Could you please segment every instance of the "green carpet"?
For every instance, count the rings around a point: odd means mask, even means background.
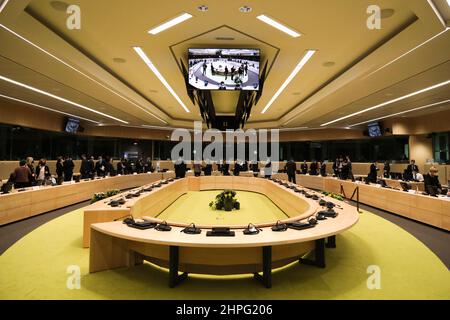
[[[251,222],[255,224],[267,223],[288,218],[272,201],[262,194],[251,192],[237,191],[236,197],[241,205],[240,210],[235,210],[228,212],[221,210],[213,210],[207,204],[215,199],[216,195],[220,193],[220,190],[213,191],[189,192],[178,199],[161,213],[156,217],[162,220],[209,225],[245,225]]]
[[[211,277],[194,275],[175,289],[169,289],[167,283],[167,271],[146,264],[130,269],[126,268],[92,274],[88,273],[89,249],[82,249],[82,210],[77,210],[54,220],[42,226],[21,239],[0,257],[0,299],[450,299],[450,272],[440,260],[426,247],[419,241],[399,227],[371,213],[364,212],[359,223],[350,230],[337,237],[337,249],[326,249],[327,268],[321,269],[296,263],[274,273],[273,278],[273,288],[268,290],[252,279],[251,275],[227,277]],[[381,290],[368,290],[366,283],[368,278],[367,269],[369,265],[378,265],[381,271]],[[78,265],[81,269],[81,289],[68,290],[66,284],[68,278],[67,269],[68,265]]]

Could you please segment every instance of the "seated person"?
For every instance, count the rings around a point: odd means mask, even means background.
[[[428,187],[431,186],[436,188],[438,193],[442,193],[442,187],[439,181],[438,176],[438,171],[433,165],[430,169],[428,174],[424,175],[424,178],[425,190],[428,194]]]

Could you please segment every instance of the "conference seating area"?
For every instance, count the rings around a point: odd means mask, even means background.
[[[0,303],[39,301],[32,308],[14,306],[5,310],[37,312],[45,300],[81,300],[85,303],[66,306],[64,313],[74,308],[88,316],[87,300],[112,300],[111,305],[91,305],[104,316],[124,310],[128,316],[241,319],[251,315],[262,319],[296,317],[337,315],[341,304],[328,304],[329,300],[411,301],[407,309],[436,310],[420,304],[420,300],[450,301],[450,0],[412,0],[292,1],[252,0],[242,3],[234,1],[134,0],[129,2],[90,0],[0,0]],[[352,305],[343,304],[345,314],[356,314]],[[141,300],[141,304],[126,304],[119,300]],[[304,300],[320,300],[311,308]],[[365,311],[379,307],[369,303]]]

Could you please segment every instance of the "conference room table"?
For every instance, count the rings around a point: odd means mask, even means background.
[[[353,182],[349,180],[341,180],[334,177],[328,177],[304,175],[296,175],[297,184],[310,188],[339,194],[344,191],[346,197],[350,198],[357,187],[359,194],[359,202],[364,204],[402,216],[449,231],[450,229],[450,197],[443,196],[433,197],[424,194],[413,189],[407,192],[394,188],[384,188],[377,184],[367,184],[357,181]],[[353,200],[356,201],[357,197],[356,191]]]
[[[175,176],[173,172],[165,172],[163,173],[147,173],[109,177],[86,181],[83,180],[79,182],[72,181],[56,186],[45,186],[26,188],[25,191],[19,192],[16,190],[8,194],[0,195],[0,225],[6,224],[65,207],[91,199],[95,193],[105,192],[114,189],[123,190],[137,187],[149,183],[163,179],[167,179]]]

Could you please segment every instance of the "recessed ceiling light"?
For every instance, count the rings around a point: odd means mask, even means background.
[[[386,19],[392,17],[394,15],[395,11],[394,9],[382,9],[381,12],[381,17],[382,19]]]
[[[314,54],[315,54],[316,50],[308,50],[289,76],[272,98],[262,111],[261,113],[264,114],[270,107],[278,97],[289,84],[295,77],[297,74],[304,66]]]
[[[301,95],[301,92],[295,92],[291,95],[297,96]]]
[[[345,116],[323,124],[320,126],[326,126],[333,123],[352,117],[356,116],[369,111],[380,108],[387,105],[412,97],[417,95],[449,84],[450,80],[448,80],[437,84],[408,94],[395,99],[390,100],[385,102],[365,109]]]
[[[4,0],[0,5],[0,13],[3,11],[9,1],[10,0]]]
[[[69,6],[69,4],[65,2],[61,1],[51,1],[50,4],[52,8],[58,11],[65,12]]]
[[[236,39],[232,37],[216,37],[215,39],[219,41],[233,41]]]
[[[184,13],[169,21],[164,23],[163,24],[148,31],[149,34],[155,35],[170,28],[183,22],[193,17],[191,14],[187,13]]]
[[[430,104],[423,106],[404,111],[393,114],[390,114],[387,116],[377,118],[355,124],[350,125],[350,127],[358,126],[359,125],[376,121],[388,118],[415,111],[432,107],[438,105],[450,102],[450,99],[442,101],[436,103]],[[443,108],[446,106],[443,106],[439,108]]]
[[[335,65],[335,62],[331,61],[330,61],[323,63],[323,66],[326,67],[331,67]]]
[[[190,111],[182,101],[176,93],[165,79],[159,71],[154,65],[142,49],[143,48],[137,47],[132,47],[135,51],[140,57],[144,62],[157,77],[182,107],[188,114]]]
[[[75,102],[50,93],[31,86],[25,84],[8,78],[0,75],[0,80],[6,81],[7,82],[21,87],[32,91],[38,93],[42,94],[49,97],[53,98],[62,102],[67,103],[82,109],[95,113],[122,123],[126,123],[127,124],[128,122],[122,120],[101,112],[90,108]]]
[[[44,49],[39,46],[31,41],[12,30],[0,23],[0,27],[22,40],[37,49],[59,62],[93,82],[100,86],[106,90],[119,97],[143,111],[153,117],[166,124],[167,122],[155,115],[149,111],[144,107],[138,104],[119,93],[113,90],[107,86],[88,75],[79,70],[73,66]]]
[[[239,8],[239,11],[242,13],[248,13],[252,11],[252,8],[248,6],[243,6]]]
[[[113,58],[113,61],[117,63],[125,63],[126,61],[126,60],[122,58],[116,57],[117,58]]]
[[[158,93],[158,91],[156,90],[150,89],[149,92],[152,93]]]
[[[197,7],[198,10],[202,12],[205,12],[209,10],[208,6],[204,5],[201,5]]]
[[[45,107],[41,105],[33,103],[23,100],[4,95],[0,94],[0,98],[1,97],[15,101],[29,105],[42,109],[53,112],[57,113],[62,114],[80,119],[97,124],[99,124],[99,122],[86,118],[75,115],[57,110],[51,108]]]
[[[275,28],[295,38],[299,37],[302,35],[301,34],[286,26],[280,23],[265,15],[261,15],[256,18]]]

